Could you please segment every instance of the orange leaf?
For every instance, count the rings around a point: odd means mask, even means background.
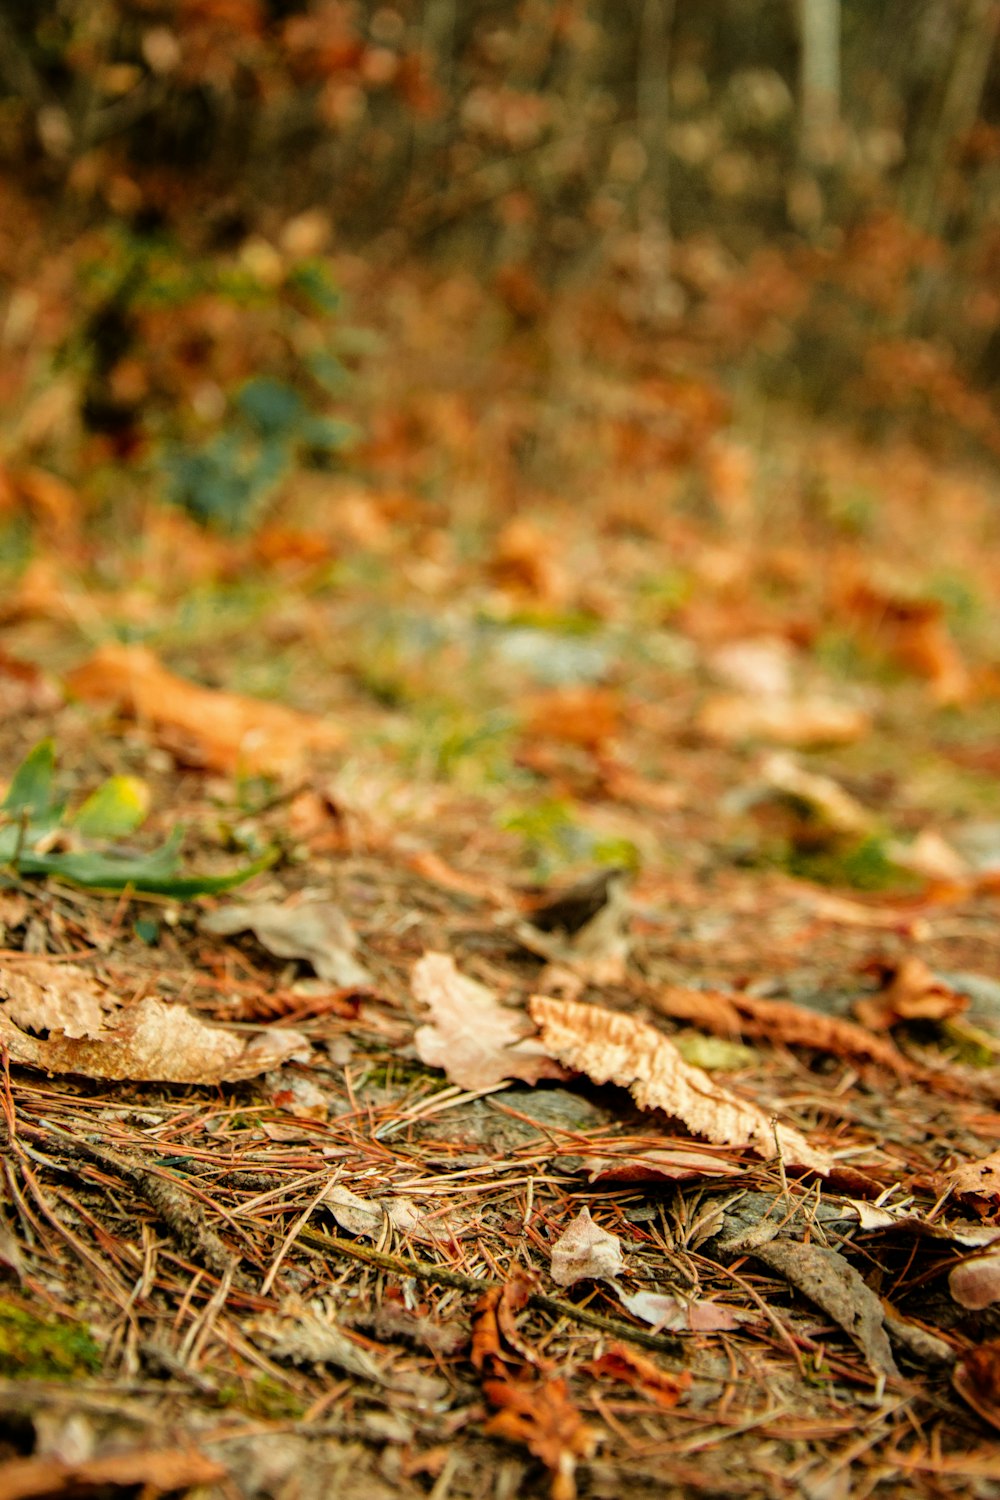
[[[561,1378],[529,1383],[491,1379],[484,1382],[483,1389],[488,1400],[500,1409],[487,1423],[484,1430],[489,1434],[524,1444],[548,1469],[552,1477],[551,1500],[574,1500],[576,1490],[574,1474],[577,1460],[591,1458],[596,1448],[596,1433],[583,1422],[579,1412],[570,1399],[566,1382]]]
[[[190,682],[166,670],[152,652],[143,647],[108,644],[69,675],[66,683],[74,694],[87,700],[114,702],[122,712],[152,723],[162,743],[189,763],[229,772],[240,769],[273,774],[290,774],[299,768],[306,752],[333,749],[343,744],[343,733],[330,724],[277,704],[212,690]]]
[[[674,1373],[663,1370],[653,1360],[622,1343],[616,1342],[611,1344],[603,1355],[584,1368],[595,1377],[623,1382],[640,1391],[659,1406],[666,1408],[674,1407],[691,1384],[690,1371]]]

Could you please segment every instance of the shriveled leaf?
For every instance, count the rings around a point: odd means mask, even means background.
[[[787,1164],[827,1174],[833,1165],[827,1154],[813,1148],[797,1130],[776,1121],[757,1105],[739,1098],[712,1080],[708,1074],[685,1063],[671,1041],[644,1022],[597,1007],[535,995],[529,1003],[530,1013],[540,1028],[540,1045],[559,1061],[599,1083],[612,1082],[629,1089],[640,1108],[655,1108],[683,1121],[692,1132],[720,1144],[748,1146],[767,1159],[779,1152]]]
[[[968,998],[937,977],[924,960],[913,955],[906,955],[897,963],[878,963],[870,967],[880,981],[881,988],[877,993],[857,1001],[854,1006],[855,1013],[862,1023],[873,1030],[885,1030],[903,1021],[918,1020],[940,1020],[960,1014],[968,1007]]]
[[[203,930],[219,935],[229,935],[250,929],[268,951],[281,958],[301,959],[311,964],[318,977],[342,988],[362,987],[371,983],[371,975],[355,957],[357,938],[342,910],[330,902],[304,901],[295,906],[276,902],[242,903],[224,907],[202,918],[200,924]]]
[[[597,1434],[585,1424],[571,1398],[564,1379],[547,1379],[528,1383],[491,1379],[483,1382],[483,1391],[490,1403],[500,1409],[487,1423],[484,1429],[488,1434],[521,1443],[546,1466],[552,1477],[552,1500],[574,1500],[576,1493],[574,1475],[577,1462],[592,1456],[596,1448]]]
[[[676,1405],[692,1382],[690,1371],[671,1372],[663,1369],[647,1356],[621,1342],[613,1342],[600,1357],[584,1367],[585,1372],[600,1379],[617,1381],[629,1385],[662,1408],[669,1409]]]
[[[553,1279],[560,1286],[569,1287],[584,1279],[613,1280],[625,1269],[619,1237],[603,1229],[593,1221],[589,1209],[586,1205],[552,1247],[550,1272]]]
[[[523,1040],[530,1027],[523,1015],[501,1006],[489,988],[460,974],[450,956],[429,951],[415,965],[412,978],[413,996],[431,1010],[432,1022],[417,1029],[414,1040],[419,1058],[427,1065],[442,1068],[453,1082],[466,1089],[485,1089],[513,1077],[533,1084],[543,1077],[564,1078],[564,1070],[533,1040]]]
[[[73,1073],[92,1078],[210,1084],[256,1076],[291,1058],[308,1056],[309,1044],[301,1034],[288,1030],[267,1032],[251,1039],[204,1023],[184,1007],[150,997],[125,1005],[83,969],[42,959],[9,967],[0,977],[0,1037],[7,1045],[12,1061],[56,1073]],[[44,1039],[34,1032],[48,1032]]]
[[[739,1163],[714,1155],[705,1149],[670,1147],[662,1149],[653,1148],[639,1153],[584,1157],[580,1167],[591,1183],[626,1182],[690,1182],[721,1176],[740,1176],[743,1170]]]
[[[80,837],[88,839],[113,839],[126,836],[140,827],[147,817],[150,803],[149,786],[139,778],[126,775],[110,777],[89,796],[70,821],[73,829]]]
[[[186,680],[167,670],[148,648],[107,644],[68,676],[67,685],[81,699],[113,703],[123,712],[153,724],[163,745],[191,763],[227,772],[240,770],[276,774],[293,774],[309,752],[335,749],[343,744],[343,735],[334,725],[277,704],[208,689]]]

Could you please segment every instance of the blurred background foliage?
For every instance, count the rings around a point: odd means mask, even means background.
[[[515,329],[541,324],[562,298],[591,299],[598,355],[611,328],[645,348],[646,374],[692,368],[883,428],[1000,452],[1000,74],[995,53],[1000,7],[981,0],[434,0],[38,0],[0,12],[0,273],[10,289],[0,325],[0,393],[8,458],[67,470],[81,459],[148,464],[157,486],[199,517],[234,526],[254,517],[291,464],[329,465],[352,439],[341,409],[346,377],[340,317],[327,251],[360,252],[370,264],[460,266],[490,285]]]

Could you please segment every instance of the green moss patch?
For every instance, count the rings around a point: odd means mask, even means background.
[[[96,1373],[102,1364],[100,1351],[89,1330],[84,1325],[67,1319],[38,1317],[5,1300],[0,1299],[0,1374],[7,1378],[27,1378],[67,1380]]]

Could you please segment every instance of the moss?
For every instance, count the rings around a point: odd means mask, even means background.
[[[298,1394],[269,1377],[262,1375],[245,1384],[227,1383],[218,1389],[215,1399],[219,1406],[227,1408],[237,1408],[251,1415],[268,1420],[298,1420],[306,1411],[306,1403]]]
[[[0,1374],[7,1378],[28,1378],[68,1380],[95,1373],[101,1366],[101,1352],[86,1325],[66,1319],[54,1318],[43,1319],[0,1298]]]

